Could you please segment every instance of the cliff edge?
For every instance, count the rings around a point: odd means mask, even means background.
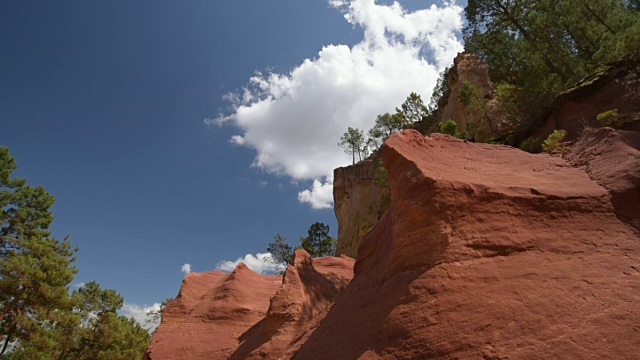
[[[585,171],[573,167],[561,158],[542,154],[534,155],[510,147],[472,143],[437,134],[426,138],[414,130],[391,136],[384,146],[383,157],[391,184],[392,200],[390,209],[367,235],[360,247],[354,278],[314,332],[291,358],[298,359],[464,359],[601,358],[633,359],[640,347],[640,312],[637,307],[640,296],[640,239],[635,229],[617,219],[608,191],[589,178]]]

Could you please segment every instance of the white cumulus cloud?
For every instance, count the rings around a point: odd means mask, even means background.
[[[227,272],[233,271],[240,262],[244,263],[248,267],[255,272],[263,274],[268,273],[273,273],[283,271],[287,267],[283,264],[274,264],[272,260],[273,259],[271,253],[266,253],[248,254],[234,261],[222,261],[217,264],[216,269]]]
[[[181,270],[183,273],[188,274],[191,272],[191,264],[188,263],[184,263],[186,264],[182,265]]]
[[[343,12],[346,21],[364,30],[364,38],[352,47],[344,45],[328,45],[323,47],[315,58],[306,60],[288,73],[258,73],[251,77],[247,86],[240,93],[230,94],[225,98],[232,104],[233,112],[205,122],[219,124],[230,123],[238,127],[241,133],[230,138],[232,143],[255,149],[257,154],[252,165],[272,173],[289,176],[295,181],[313,181],[311,187],[297,194],[299,201],[310,204],[313,208],[326,208],[332,205],[332,174],[334,168],[350,164],[351,159],[336,143],[349,126],[365,130],[372,127],[378,114],[394,111],[411,92],[418,92],[427,103],[439,74],[463,48],[457,37],[462,27],[462,7],[450,1],[411,12],[406,10],[397,1],[390,5],[381,5],[372,0],[329,0],[330,5]]]
[[[311,189],[305,190],[298,194],[298,200],[302,203],[307,203],[311,205],[313,209],[318,209],[331,208],[333,204],[333,186],[331,181],[325,182],[324,183],[317,179],[316,178],[313,182]]]
[[[148,323],[145,321],[149,318],[148,313],[150,311],[158,311],[160,308],[160,303],[155,303],[149,306],[145,305],[139,305],[125,302],[119,313],[124,316],[135,319],[142,327],[150,331],[155,330],[159,324]]]

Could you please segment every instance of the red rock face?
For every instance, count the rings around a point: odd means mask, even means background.
[[[468,143],[441,135],[426,138],[412,130],[390,137],[383,149],[384,162],[389,171],[392,190],[392,207],[361,244],[354,280],[341,294],[320,325],[292,357],[298,359],[545,359],[603,358],[636,359],[640,343],[640,312],[638,305],[640,294],[640,239],[633,229],[617,220],[608,192],[590,179],[585,172],[570,166],[560,158],[529,154],[509,147]]]
[[[164,310],[162,323],[154,334],[150,345],[144,358],[149,360],[176,359],[228,359],[238,346],[240,336],[264,317],[269,305],[269,299],[281,285],[281,276],[260,275],[254,272],[241,263],[231,274],[218,271],[188,274],[183,281],[179,295]]]
[[[468,53],[460,53],[455,57],[453,66],[446,76],[447,90],[439,102],[436,114],[437,118],[429,132],[439,132],[438,124],[451,119],[457,123],[459,132],[468,132],[469,138],[473,137],[477,141],[493,138],[510,130],[504,126],[504,121],[500,121],[500,114],[495,111],[495,88],[489,77],[489,65],[484,63],[475,55]],[[477,97],[488,101],[487,110],[491,115],[490,124],[485,116],[473,119],[478,122],[473,134],[469,133],[468,123],[471,119],[470,110],[459,100],[465,82],[469,82],[475,85],[478,91]]]
[[[352,258],[312,259],[301,250],[276,290],[275,278],[254,274],[243,268],[230,275],[215,272],[186,278],[179,299],[171,303],[150,348],[150,359],[540,359],[637,359],[640,346],[640,232],[617,217],[610,192],[615,186],[602,187],[582,169],[574,167],[561,158],[542,154],[534,155],[510,147],[472,143],[437,134],[426,138],[414,130],[392,135],[383,147],[383,161],[389,172],[392,196],[391,206],[360,244],[352,281]],[[590,163],[599,173],[612,175],[595,163],[596,153]],[[617,184],[619,177],[607,176],[601,183]]]
[[[339,292],[345,288],[353,276],[353,259],[346,257],[335,258],[331,257],[312,259],[305,250],[297,250],[294,264],[289,266],[284,276],[271,276],[257,274],[241,263],[231,275],[216,271],[208,273],[190,273],[184,280],[179,296],[166,307],[162,323],[154,335],[150,346],[144,358],[152,360],[165,359],[276,359],[289,348],[295,348],[292,344],[325,309],[332,305]]]
[[[259,324],[243,335],[242,342],[231,358],[236,359],[280,359],[286,352],[291,353],[300,346],[301,339],[315,328],[335,301],[339,293],[344,290],[353,277],[353,270],[354,260],[347,257],[328,257],[312,259],[305,250],[296,250],[294,264],[289,266],[283,278],[282,286],[271,299],[271,304],[264,319]]]

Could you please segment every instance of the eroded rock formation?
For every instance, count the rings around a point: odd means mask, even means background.
[[[321,314],[333,305],[339,293],[344,290],[353,277],[353,271],[354,259],[347,257],[327,257],[312,259],[305,250],[296,250],[294,264],[288,266],[283,278],[282,285],[271,299],[270,305],[265,318],[243,334],[240,339],[241,343],[230,359],[278,359],[287,351],[291,351],[297,347],[296,342],[299,337],[310,330],[310,326],[322,318]]]
[[[640,312],[637,307],[640,296],[640,239],[634,229],[617,220],[608,192],[579,169],[572,167],[561,158],[530,154],[505,146],[475,144],[436,134],[426,138],[413,130],[391,136],[383,148],[383,157],[390,176],[392,195],[391,208],[365,239],[360,248],[354,280],[339,297],[322,322],[295,354],[295,359],[386,359],[471,359],[606,358],[633,359],[640,347]]]
[[[184,279],[179,296],[168,305],[163,314],[162,323],[154,335],[150,346],[144,357],[149,360],[178,359],[190,360],[207,359],[276,359],[289,348],[294,341],[318,315],[332,305],[338,295],[347,285],[353,276],[353,259],[346,257],[329,257],[312,259],[305,250],[296,250],[294,265],[289,265],[284,276],[259,275],[240,263],[231,275],[216,271],[208,273],[191,273]]]
[[[165,307],[162,318],[162,323],[154,334],[144,359],[151,360],[174,359],[227,359],[233,353],[240,343],[239,337],[246,331],[263,318],[269,308],[269,300],[279,288],[282,280],[280,276],[256,274],[241,262],[233,273],[229,274],[219,271],[200,273],[192,272],[184,278],[179,295]]]
[[[501,118],[495,98],[496,89],[489,76],[489,65],[483,62],[475,55],[468,53],[461,53],[456,56],[453,66],[446,75],[447,88],[439,102],[435,120],[427,132],[439,132],[438,124],[450,119],[456,122],[460,131],[467,133],[467,138],[477,141],[484,141],[496,137],[509,131],[509,124]],[[473,104],[465,104],[460,97],[466,81],[476,88],[476,93],[472,96],[482,103],[482,109],[473,109]]]
[[[483,359],[635,359],[640,345],[640,232],[631,225],[639,205],[630,196],[637,184],[637,153],[621,144],[636,142],[634,135],[602,129],[575,145],[584,156],[571,157],[578,167],[558,156],[531,154],[506,146],[473,143],[438,134],[425,137],[413,130],[390,136],[381,152],[391,185],[391,205],[360,244],[353,278],[350,283],[353,260],[346,258],[309,259],[308,255],[297,251],[295,264],[289,266],[279,289],[266,285],[265,298],[272,296],[268,308],[264,300],[252,299],[260,306],[243,305],[242,309],[254,309],[256,316],[240,310],[236,323],[234,310],[221,311],[213,291],[206,302],[199,289],[190,305],[169,305],[169,315],[154,337],[150,352],[152,360],[172,358],[209,359]],[[179,344],[180,351],[190,351],[190,357],[166,356],[160,351],[164,343]],[[194,328],[182,324],[189,314],[205,314]],[[217,275],[208,275],[215,284],[207,289],[225,289]],[[614,156],[622,150],[632,155],[625,158]],[[614,206],[618,199],[631,201]],[[264,278],[254,273],[250,279]],[[188,277],[181,294],[187,290]]]

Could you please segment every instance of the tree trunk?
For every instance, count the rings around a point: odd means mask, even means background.
[[[2,357],[6,350],[8,346],[9,341],[15,330],[15,321],[14,323],[11,327],[6,337],[4,345],[1,351],[0,352],[0,357]]]
[[[609,25],[595,13],[595,11],[590,8],[587,4],[583,2],[583,5],[594,18],[601,24],[610,32],[614,35],[616,34],[616,33],[612,28],[608,26]]]

